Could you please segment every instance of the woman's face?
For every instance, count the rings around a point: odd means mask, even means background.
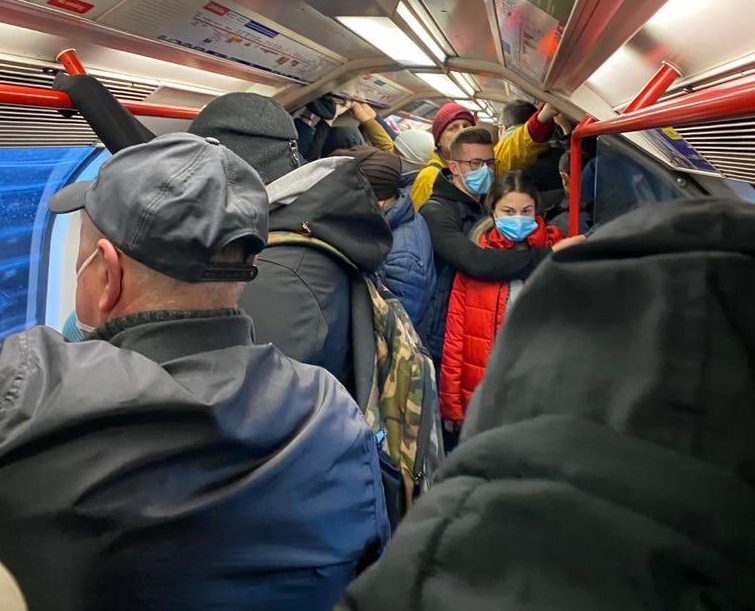
[[[526,216],[535,217],[536,211],[536,203],[530,195],[526,193],[516,192],[510,192],[498,200],[493,209],[493,214],[494,218],[498,218],[508,216]]]

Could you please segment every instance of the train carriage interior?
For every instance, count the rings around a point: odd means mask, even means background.
[[[748,13],[750,0],[609,0],[548,0],[530,1],[477,0],[271,1],[154,3],[145,1],[3,0],[0,45],[0,84],[46,90],[62,66],[55,58],[65,49],[75,48],[87,72],[99,78],[120,100],[198,110],[214,97],[232,91],[251,91],[276,98],[292,113],[325,93],[370,103],[398,129],[427,128],[442,102],[457,99],[485,122],[500,124],[503,105],[513,99],[553,101],[573,122],[588,116],[601,121],[620,114],[663,65],[673,66],[675,79],[659,99],[664,102],[750,78],[754,62]],[[42,322],[59,328],[71,306],[71,278],[65,276],[75,231],[51,220],[45,212],[45,200],[64,184],[91,176],[107,155],[83,119],[30,103],[7,103],[0,104],[3,228],[1,308],[3,336]],[[660,200],[697,193],[733,192],[752,201],[751,111],[744,108],[740,118],[599,136],[598,147],[606,160],[604,177],[611,165],[635,186],[627,203],[611,195],[614,180],[596,179],[596,218],[606,220],[637,201],[637,191]],[[139,118],[156,134],[187,129],[188,119],[145,116]]]
[[[155,136],[186,131],[204,106],[230,92],[247,92],[274,99],[294,118],[306,116],[308,104],[329,95],[341,109],[365,103],[374,109],[392,139],[406,130],[432,131],[434,119],[443,105],[454,102],[469,110],[478,124],[487,126],[496,141],[508,137],[506,105],[516,100],[555,107],[572,132],[560,144],[570,153],[569,172],[553,176],[556,188],[541,191],[537,213],[564,201],[570,237],[592,230],[639,208],[709,196],[755,202],[755,2],[745,0],[0,0],[0,342],[41,324],[60,332],[75,311],[80,222],[77,215],[52,215],[46,206],[55,193],[67,185],[92,180],[112,156],[69,96],[53,87],[57,74],[92,75]],[[333,127],[354,128],[360,125],[352,112],[336,116]],[[583,211],[589,211],[590,230],[581,228]],[[749,609],[710,604],[695,609]]]

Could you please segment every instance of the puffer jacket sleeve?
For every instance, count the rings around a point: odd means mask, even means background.
[[[424,282],[424,276],[429,270],[423,270],[418,259],[410,253],[405,251],[397,252],[391,251],[387,257],[382,270],[383,282],[399,300],[414,324],[416,328],[423,308],[427,301],[422,290]]]
[[[411,190],[411,197],[415,210],[420,210],[432,194],[434,184],[440,170],[436,165],[428,165],[421,170],[417,176]]]
[[[495,148],[496,170],[497,177],[509,171],[528,168],[547,147],[542,143],[542,135],[550,132],[548,126],[552,127],[552,122],[542,124],[537,119],[537,114],[533,116],[527,123],[520,126],[507,137],[499,141]]]
[[[442,418],[446,420],[460,421],[464,420],[464,409],[462,397],[462,385],[464,362],[464,330],[465,330],[467,278],[461,274],[457,274],[453,286],[449,303],[440,378],[440,408]]]

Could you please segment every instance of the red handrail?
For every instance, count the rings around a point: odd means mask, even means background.
[[[37,106],[61,109],[75,109],[72,100],[65,92],[49,89],[0,84],[0,103],[15,105]],[[201,109],[147,103],[143,102],[123,102],[123,106],[135,116],[141,116],[193,120],[199,113]],[[74,49],[65,49],[56,58],[62,63],[68,74],[73,76],[86,74],[86,70],[80,61]]]
[[[579,232],[579,218],[581,206],[582,139],[590,135],[599,135],[605,132],[589,133],[597,126],[603,125],[607,122],[596,122],[593,118],[588,116],[576,127],[571,136],[569,214],[569,233],[572,237]],[[625,109],[624,114],[633,114],[654,104],[681,73],[678,69],[665,61],[647,84]]]

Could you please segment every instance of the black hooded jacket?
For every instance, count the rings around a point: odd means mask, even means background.
[[[740,611],[755,609],[755,314],[755,207],[737,201],[695,200],[643,208],[598,230],[586,243],[555,254],[530,280],[496,344],[485,380],[470,406],[460,444],[431,489],[401,526],[381,563],[352,584],[340,609],[366,611],[487,610]]]
[[[376,198],[357,161],[346,158],[330,158],[311,163],[287,175],[268,186],[271,201],[270,232],[289,232],[314,237],[337,249],[355,265],[356,270],[336,256],[320,249],[298,244],[269,245],[258,257],[259,276],[244,291],[239,305],[254,318],[257,343],[271,342],[289,357],[325,368],[352,390],[351,283],[360,273],[371,273],[377,270],[392,247],[392,232],[376,202]]]

